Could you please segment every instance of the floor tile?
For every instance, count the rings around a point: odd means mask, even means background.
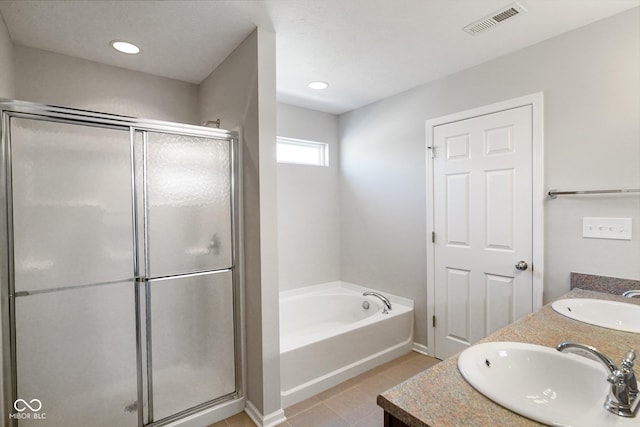
[[[398,384],[397,380],[387,375],[384,372],[373,376],[360,382],[355,384],[355,387],[363,391],[364,393],[374,397],[383,392],[393,387]]]
[[[384,411],[378,407],[375,411],[366,417],[360,420],[352,425],[354,427],[384,427]]]
[[[293,427],[347,427],[348,423],[323,403],[313,406],[312,408],[297,415],[288,420],[289,424]]]
[[[392,365],[404,363],[405,361],[410,360],[414,358],[422,356],[418,353],[413,351],[409,351],[409,352],[403,355],[388,362],[387,361],[387,365],[394,366]]]
[[[440,362],[440,360],[432,357],[416,353],[418,356],[411,359],[404,363],[419,365],[427,369],[431,367]]]
[[[325,401],[324,404],[336,413],[343,419],[352,424],[366,417],[376,410],[377,406],[375,397],[364,392],[354,387]]]
[[[384,371],[385,374],[395,380],[399,383],[404,381],[429,368],[437,363],[437,359],[429,358],[425,355],[423,359],[418,359],[410,360]]]
[[[254,423],[246,413],[247,412],[243,412],[226,419],[226,420],[229,427],[256,427],[255,423]]]
[[[328,390],[285,409],[286,422],[282,423],[278,427],[383,427],[383,410],[375,404],[377,395],[436,364],[439,360],[413,351],[337,385]],[[252,427],[256,426],[244,412],[208,427]]]
[[[341,393],[353,387],[353,379],[341,383],[327,390],[316,395],[320,400],[324,401]]]
[[[292,417],[311,408],[312,407],[321,402],[320,398],[318,396],[314,396],[310,398],[295,404],[289,407],[284,409],[285,415],[288,418]]]

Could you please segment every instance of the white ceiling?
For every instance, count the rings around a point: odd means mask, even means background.
[[[478,36],[471,36],[461,30],[466,25],[510,4],[510,0],[229,0],[136,1],[0,0],[0,10],[14,43],[199,84],[257,25],[277,33],[277,88],[279,101],[336,114],[351,110],[478,64],[634,7],[640,6],[640,0],[518,0],[528,11]],[[142,48],[142,54],[131,56],[117,53],[108,46],[113,39],[129,40]],[[321,92],[310,90],[306,84],[314,80],[328,81],[331,87]]]

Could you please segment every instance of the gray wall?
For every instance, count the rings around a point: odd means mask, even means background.
[[[338,139],[338,121],[335,115],[284,104],[277,104],[277,132],[279,136],[327,143],[329,147],[329,166],[325,167],[279,163],[277,167],[278,202],[278,257],[280,284],[280,291],[333,281],[340,280],[340,233]]]
[[[545,94],[545,188],[572,189],[638,187],[640,183],[640,27],[640,9],[636,8],[516,52],[340,116],[342,241],[342,279],[414,299],[416,306],[415,341],[426,345],[426,235],[425,121],[448,114],[541,91]],[[546,204],[544,297],[546,302],[569,290],[569,272],[574,271],[639,279],[640,275],[640,199],[636,196],[559,198]],[[634,237],[632,241],[613,241],[582,239],[582,216],[621,216],[634,218]]]
[[[202,82],[200,92],[200,122],[221,118],[222,128],[235,129],[241,133],[243,180],[244,266],[247,374],[247,398],[262,414],[267,415],[280,410],[279,345],[279,302],[278,298],[276,194],[275,137],[275,34],[258,29],[254,32],[221,64]]]
[[[13,68],[13,47],[7,28],[0,14],[0,98],[13,99],[14,95]]]
[[[198,86],[190,83],[111,66],[29,47],[14,46],[15,98],[21,100],[129,116],[194,124],[198,124]]]

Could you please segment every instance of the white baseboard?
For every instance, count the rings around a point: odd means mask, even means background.
[[[429,352],[428,354],[428,349],[425,345],[417,343],[418,342],[413,342],[412,350],[418,353],[428,356],[430,356]]]
[[[247,400],[246,403],[245,411],[251,420],[255,423],[257,427],[273,427],[283,423],[286,421],[286,417],[282,408],[269,414],[264,417],[261,412],[251,402]]]

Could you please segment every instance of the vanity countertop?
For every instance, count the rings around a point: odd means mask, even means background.
[[[541,424],[518,415],[494,403],[472,388],[459,373],[457,366],[458,355],[454,355],[448,359],[388,390],[377,397],[377,403],[390,415],[410,426],[433,427],[448,426],[483,427],[491,425],[526,426],[537,426]],[[573,320],[554,312],[550,303],[539,310],[488,336],[479,342],[498,341],[511,341],[529,343],[552,347],[563,341],[571,341],[595,346],[617,363],[621,360],[627,350],[634,349],[640,353],[640,334],[612,330],[590,325]],[[627,302],[640,305],[640,298],[623,298],[619,296],[578,289],[574,289],[559,298],[593,298]]]

